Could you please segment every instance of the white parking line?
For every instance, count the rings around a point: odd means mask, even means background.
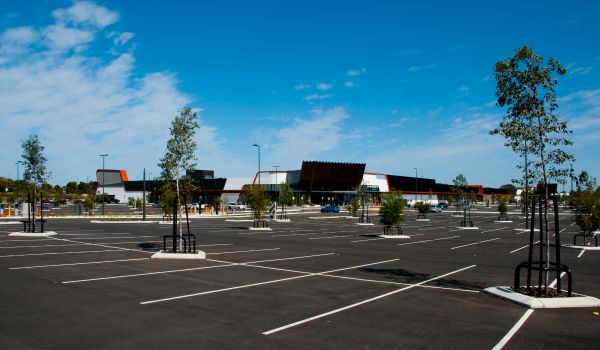
[[[440,240],[444,240],[449,239],[461,237],[461,236],[456,235],[458,236],[453,236],[445,237],[434,239],[425,240],[412,242],[397,244],[400,246],[404,245],[408,245],[424,243],[436,241]]]
[[[95,261],[91,262],[69,263],[62,264],[40,265],[30,266],[14,267],[8,269],[10,270],[30,269],[39,268],[55,267],[68,266],[82,265],[93,264],[97,264],[117,262],[132,261],[144,260],[148,260],[149,258],[145,257],[147,258],[124,259],[115,260]]]
[[[219,265],[191,268],[172,270],[160,271],[143,273],[124,275],[113,276],[96,278],[77,280],[63,281],[62,284],[69,284],[86,282],[106,280],[118,279],[135,277],[164,274],[180,272],[192,271],[209,269],[225,267],[239,265],[237,264],[228,264],[224,265]]]
[[[357,235],[339,235],[335,236],[319,237],[309,238],[309,240],[332,239],[333,238],[350,237],[354,237]]]
[[[272,248],[268,249],[261,249],[251,250],[239,251],[223,252],[209,253],[205,253],[208,255],[212,255],[231,254],[241,253],[250,252],[254,252],[267,251],[278,250],[281,248]]]
[[[314,233],[310,233],[292,234],[274,235],[270,236],[273,237],[280,237],[297,236],[314,235],[319,235],[323,233],[317,232],[312,232]]]
[[[368,303],[374,301],[384,298],[388,296],[402,292],[419,286],[426,283],[460,272],[471,268],[477,265],[471,265],[430,279],[405,287],[394,291],[383,294],[376,297],[364,300],[360,302],[356,303],[321,314],[302,320],[283,326],[264,332],[263,333],[264,335],[268,335],[303,324],[314,320],[334,314],[343,311]]]
[[[33,256],[53,255],[70,254],[75,254],[94,253],[98,253],[111,252],[122,251],[122,249],[112,249],[108,250],[87,251],[65,252],[59,252],[37,253],[28,254],[8,255],[4,255],[0,256],[0,258],[20,257]],[[144,251],[140,251],[138,252],[142,252]]]
[[[360,281],[377,283],[386,284],[391,284],[409,286],[413,284],[398,282],[384,281],[368,279],[358,278],[346,276],[340,276],[328,274],[324,274],[324,276],[342,279],[355,280]],[[456,291],[474,293],[480,293],[480,291],[476,290],[464,289],[445,287],[436,286],[420,285],[419,288],[424,288],[439,289]]]
[[[521,247],[509,252],[511,254],[518,251],[523,249],[529,247],[529,244],[526,245]],[[539,239],[538,241],[535,241],[534,244],[535,244],[539,243]]]
[[[493,229],[489,230],[481,231],[481,233],[485,233],[490,232],[502,230],[507,228],[505,227],[500,227],[502,228]]]
[[[62,247],[69,246],[84,245],[86,244],[78,243],[71,243],[69,244],[64,244],[44,245],[39,245],[27,246],[23,245],[19,246],[4,246],[0,247],[0,249],[7,249],[26,248],[34,248],[53,247]]]
[[[243,263],[244,264],[253,264],[267,262],[281,261],[292,260],[302,259],[314,257],[326,256],[330,255],[334,255],[337,253],[325,253],[321,254],[317,254],[296,257],[284,258],[274,259],[262,260],[254,261]]]
[[[268,281],[255,283],[232,287],[214,290],[203,292],[184,295],[167,298],[153,300],[141,302],[139,303],[143,305],[155,303],[175,300],[192,297],[223,292],[228,291],[275,283],[292,280],[314,276],[346,270],[352,269],[384,263],[393,261],[397,261],[399,259],[392,259],[388,260],[382,261],[366,264],[333,270],[316,273],[305,273],[304,275],[291,277]],[[254,267],[260,267],[259,265]],[[304,273],[303,271],[298,273]]]
[[[586,250],[584,249],[583,248],[579,254],[578,254],[577,258],[579,258],[584,254]]]
[[[528,309],[512,328],[509,331],[500,341],[500,342],[493,347],[492,350],[499,350],[503,348],[510,340],[523,325],[527,320],[533,313],[535,309]]]
[[[458,246],[450,248],[452,250],[461,248],[469,246],[476,245],[483,243],[493,241],[501,239],[499,238],[493,238],[495,239],[490,239],[481,241],[468,244]]]

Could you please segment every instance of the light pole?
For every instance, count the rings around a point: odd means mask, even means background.
[[[100,154],[100,155],[102,158],[102,170],[103,168],[102,175],[102,214],[104,217],[105,211],[105,157],[109,156],[107,155],[109,154]]]
[[[146,215],[145,211],[146,197],[146,168],[144,168],[143,171],[143,186],[142,205],[143,221],[145,221]]]
[[[277,213],[277,208],[279,196],[279,192],[278,175],[278,168],[281,166],[277,165],[274,165],[271,167],[275,168],[276,184],[276,199],[275,201],[276,205],[275,209],[275,213]]]
[[[573,191],[573,167],[571,163],[570,168],[570,178],[571,182],[570,187],[570,195]]]
[[[415,172],[415,205],[416,205],[417,199],[417,194],[418,172],[417,168],[416,167],[414,168]],[[415,211],[416,209],[416,207],[415,206]]]
[[[17,166],[17,176],[16,180],[19,180],[20,178],[20,163],[18,161],[15,163]]]
[[[258,180],[259,186],[261,183],[261,175],[260,156],[260,152],[261,146],[257,144],[253,144],[253,147],[257,147],[258,149]]]

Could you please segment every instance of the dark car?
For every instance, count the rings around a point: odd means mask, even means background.
[[[335,213],[339,213],[340,211],[340,207],[336,205],[330,205],[325,207],[324,207],[319,210],[323,213],[328,213],[326,212]]]
[[[448,203],[446,202],[441,202],[437,204],[436,207],[442,209],[447,209],[448,207]]]

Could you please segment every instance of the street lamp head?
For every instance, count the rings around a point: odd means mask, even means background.
[[[256,144],[254,144],[251,146],[258,147],[260,148],[260,145]]]
[[[107,154],[100,154],[101,157],[105,157],[109,155]]]

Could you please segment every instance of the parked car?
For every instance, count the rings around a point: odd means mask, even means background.
[[[229,202],[227,206],[228,209],[237,210],[243,210],[247,209],[247,207],[246,205],[232,202]]]
[[[328,206],[321,208],[320,212],[321,211],[323,213],[328,213],[326,212],[333,213],[339,213],[340,211],[340,207],[336,205],[328,205]]]
[[[448,207],[448,203],[446,202],[442,202],[438,203],[435,207],[436,207],[440,209],[447,209]]]
[[[433,213],[440,213],[442,212],[442,208],[441,208],[436,205],[436,206],[431,207],[430,212]]]

